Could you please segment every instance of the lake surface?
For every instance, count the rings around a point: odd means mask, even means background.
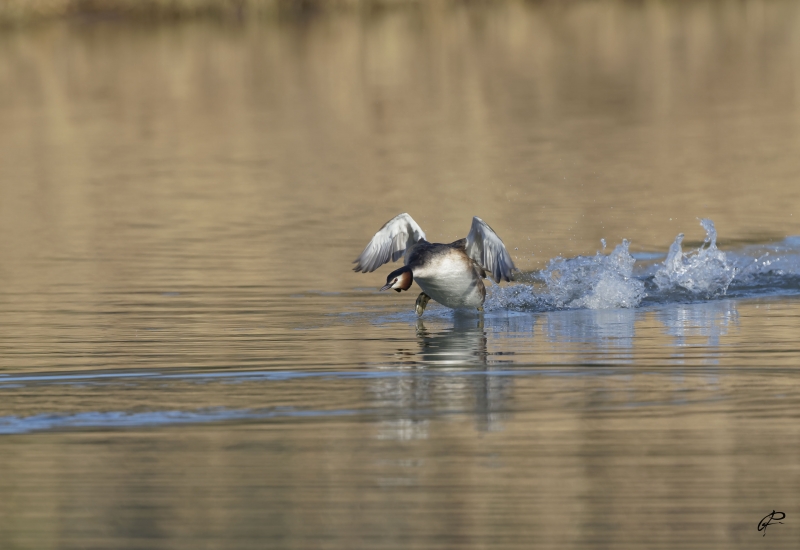
[[[800,3],[780,2],[599,2],[438,4],[240,24],[197,22],[161,26],[77,19],[0,33],[0,512],[0,547],[17,549],[380,548],[791,548],[800,538]],[[434,242],[463,238],[477,214],[501,235],[520,269],[516,283],[490,288],[485,313],[454,312],[432,303],[419,321],[413,311],[417,287],[406,293],[378,293],[392,265],[371,274],[353,273],[352,262],[382,223],[408,211]],[[787,518],[759,533],[759,521],[775,509]]]

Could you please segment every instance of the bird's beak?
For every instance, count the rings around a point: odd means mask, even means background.
[[[383,287],[378,290],[380,291],[384,291],[389,289],[392,287],[392,283],[387,283],[387,284],[383,286]]]

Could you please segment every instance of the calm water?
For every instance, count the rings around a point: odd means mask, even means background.
[[[199,23],[152,27],[110,22],[59,23],[0,33],[0,545],[15,549],[202,548],[791,548],[800,544],[800,8],[797,2],[599,2],[420,7],[233,26]],[[420,321],[412,314],[416,293],[377,293],[390,267],[368,275],[352,273],[351,262],[383,222],[407,210],[435,241],[464,237],[475,214],[499,232],[522,271],[512,287],[491,289],[485,315],[455,313],[433,304]],[[773,510],[785,512],[785,522],[758,533],[758,521]]]

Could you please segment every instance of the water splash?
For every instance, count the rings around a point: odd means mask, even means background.
[[[636,307],[644,296],[644,283],[632,277],[632,273],[635,260],[629,253],[629,242],[625,240],[606,256],[599,252],[593,257],[579,257],[571,259],[555,258],[542,273],[549,295],[549,301],[557,308],[577,308],[604,309],[624,307]]]
[[[752,245],[747,247],[736,257],[737,281],[748,283],[752,281],[757,281],[760,276],[769,275],[786,278],[794,278],[800,275],[800,236],[791,236],[779,242],[766,245]]]
[[[717,234],[713,222],[709,219],[703,219],[699,221],[707,233],[704,243],[700,248],[683,254],[681,244],[684,237],[683,233],[679,234],[670,247],[662,268],[657,271],[653,279],[654,284],[663,292],[678,289],[709,298],[725,294],[736,274],[736,269],[723,252],[718,249],[716,245]]]
[[[571,309],[576,308],[603,309],[636,307],[645,296],[644,283],[632,275],[635,259],[629,254],[629,241],[623,240],[610,255],[603,255],[600,251],[591,257],[580,256],[569,259],[558,257],[550,261],[546,268],[535,277],[544,283],[545,288],[540,292],[532,285],[515,285],[507,287],[494,287],[485,305],[487,310],[508,309],[520,311],[535,309]]]
[[[704,243],[699,248],[684,252],[682,246],[684,235],[678,234],[671,246],[663,263],[651,263],[664,255],[652,252],[641,252],[636,255],[644,264],[638,265],[629,251],[629,244],[626,239],[608,255],[604,254],[606,243],[602,240],[603,250],[590,257],[554,258],[543,271],[524,274],[520,283],[504,287],[491,287],[485,306],[488,311],[509,310],[523,312],[581,308],[597,310],[712,299],[724,296],[740,298],[770,295],[800,295],[800,236],[790,237],[776,243],[747,246],[738,250],[723,252],[716,246],[717,234],[713,221],[703,218],[700,222],[706,233]]]

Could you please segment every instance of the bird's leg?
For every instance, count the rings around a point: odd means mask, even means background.
[[[429,296],[423,292],[419,294],[419,295],[416,301],[415,311],[418,316],[422,316],[429,300],[430,300],[430,296]]]
[[[478,312],[483,312],[484,310],[483,306],[479,306],[477,309]]]

